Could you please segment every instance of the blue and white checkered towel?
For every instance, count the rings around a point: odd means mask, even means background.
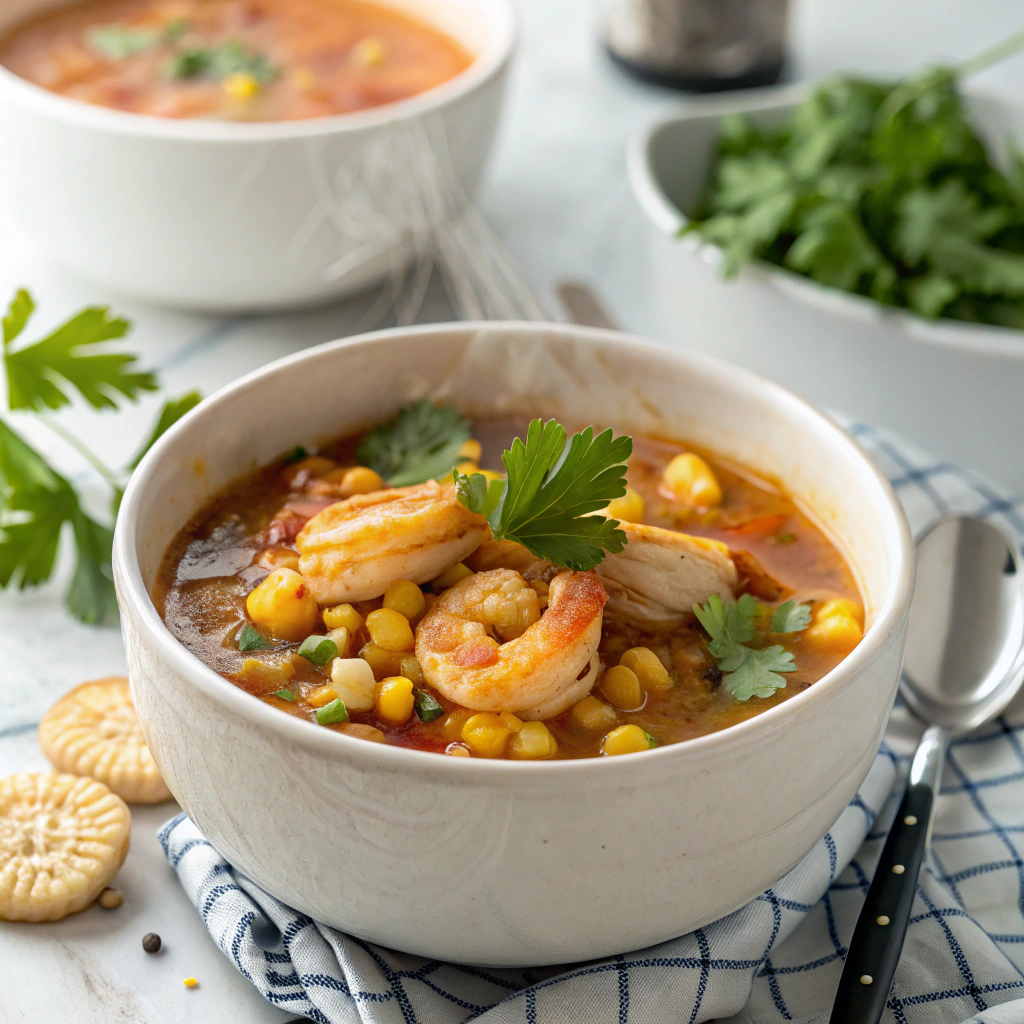
[[[231,867],[183,814],[159,832],[166,855],[219,947],[272,1004],[323,1024],[461,1024],[472,1019],[488,1024],[673,1024],[728,1019],[729,1024],[766,1024],[785,1021],[825,1024],[842,967],[842,959],[896,802],[892,795],[902,757],[911,751],[920,728],[899,706],[894,712],[885,743],[857,797],[801,863],[764,894],[725,919],[659,946],[576,967],[507,971],[483,970],[397,953],[340,933],[286,907]],[[921,877],[907,941],[885,1017],[887,1024],[1024,1024],[1024,819],[1024,701],[982,732],[951,744],[936,820],[932,863]],[[848,425],[893,482],[915,531],[944,513],[972,512],[997,520],[1024,545],[1024,502],[1010,502],[980,480],[862,425]]]

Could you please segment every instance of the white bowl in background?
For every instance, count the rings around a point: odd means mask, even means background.
[[[363,290],[402,268],[428,242],[433,225],[452,219],[477,186],[495,135],[516,31],[510,0],[379,0],[416,15],[454,37],[477,56],[471,67],[449,81],[409,99],[359,112],[299,121],[247,123],[150,117],[91,105],[44,90],[0,66],[0,198],[7,218],[60,263],[106,287],[146,301],[206,311],[264,310],[324,302]],[[63,5],[67,0],[6,0],[0,11],[0,34],[33,13]]]
[[[639,132],[629,144],[629,169],[633,190],[651,223],[651,265],[658,335],[665,340],[712,354],[766,375],[820,406],[838,409],[862,421],[897,430],[943,459],[966,465],[1020,492],[1024,485],[1024,331],[945,320],[932,321],[821,284],[761,260],[748,265],[731,281],[721,280],[720,250],[695,236],[676,237],[697,202],[711,167],[720,116],[726,112],[745,111],[758,126],[780,123],[806,93],[804,87],[790,87],[743,98],[695,103]],[[1024,106],[980,92],[965,97],[973,121],[999,161],[1008,138],[1024,139]]]
[[[260,369],[203,402],[159,441],[133,475],[118,518],[113,562],[132,690],[149,746],[173,794],[217,849],[246,875],[294,908],[364,939],[430,957],[501,967],[562,963],[599,957],[664,941],[736,910],[791,868],[831,826],[863,781],[880,743],[898,683],[913,579],[913,548],[904,516],[888,484],[852,439],[805,403],[776,385],[719,361],[607,331],[531,323],[479,323],[397,329],[318,346]],[[869,627],[861,644],[826,677],[782,704],[718,733],[633,756],[545,762],[467,760],[358,740],[279,712],[226,681],[180,645],[163,624],[149,596],[168,543],[196,511],[231,481],[299,443],[310,445],[379,421],[422,394],[458,398],[467,413],[531,412],[590,422],[594,413],[620,429],[689,439],[776,477],[842,546],[861,583]]]

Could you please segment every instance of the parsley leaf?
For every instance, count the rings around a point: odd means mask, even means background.
[[[494,539],[515,540],[539,557],[574,570],[591,570],[604,559],[604,551],[619,552],[625,547],[626,537],[616,520],[588,514],[604,508],[611,500],[624,494],[626,462],[632,450],[632,439],[627,436],[613,438],[610,428],[595,437],[592,426],[566,440],[565,429],[553,419],[544,423],[538,418],[529,425],[526,443],[517,437],[502,457],[507,473],[506,479],[489,482],[480,474],[455,473],[458,500],[469,509],[487,517]]]
[[[1024,159],[1011,149],[1006,169],[995,165],[969,116],[959,91],[960,78],[1024,48],[1024,33],[1020,33],[957,69],[937,67],[904,80],[874,82],[844,76],[826,80],[779,125],[760,131],[743,115],[732,114],[721,120],[717,152],[703,195],[682,233],[695,232],[722,251],[722,274],[729,279],[752,259],[763,259],[833,287],[906,308],[924,317],[942,316],[1015,327],[1024,327]]]
[[[470,436],[470,423],[452,406],[435,404],[427,399],[402,408],[394,419],[369,431],[358,446],[357,457],[360,463],[374,470],[391,486],[406,486],[445,476],[455,466],[459,449]]]
[[[87,34],[87,43],[90,49],[111,61],[117,61],[132,55],[152,48],[161,42],[162,34],[156,30],[133,28],[113,24],[95,27]]]
[[[83,622],[94,624],[109,622],[117,611],[111,569],[112,531],[92,519],[83,511],[76,493],[68,480],[50,468],[40,454],[6,424],[0,421],[0,588],[15,584],[21,589],[44,582],[52,574],[64,524],[71,523],[77,549],[77,562],[64,599],[69,611]]]
[[[131,327],[126,320],[110,316],[107,307],[91,307],[83,310],[40,341],[15,348],[13,344],[23,330],[34,307],[28,294],[22,289],[15,297],[3,322],[3,354],[8,380],[8,402],[10,410],[59,409],[70,403],[68,388],[73,386],[94,409],[116,409],[115,394],[134,400],[143,391],[156,390],[156,379],[151,373],[134,371],[136,356],[122,352],[93,352],[91,346],[123,337]]]
[[[709,636],[708,651],[718,660],[718,667],[723,673],[722,684],[734,699],[745,701],[753,696],[768,697],[787,684],[780,674],[797,670],[792,654],[779,645],[759,649],[746,646],[754,637],[757,603],[751,595],[745,593],[736,601],[725,602],[717,595],[712,595],[703,606],[694,604],[692,610]]]
[[[809,625],[811,618],[811,609],[809,604],[799,604],[793,599],[789,599],[778,606],[773,613],[770,628],[773,633],[790,633],[802,631]]]

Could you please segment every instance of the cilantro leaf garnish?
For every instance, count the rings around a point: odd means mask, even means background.
[[[92,465],[111,489],[115,514],[128,475],[144,452],[172,423],[199,400],[195,393],[167,401],[150,436],[137,458],[123,470],[110,469],[85,446],[79,437],[47,414],[70,403],[76,391],[95,409],[116,408],[118,396],[132,398],[157,386],[152,374],[133,371],[134,356],[127,353],[94,353],[88,346],[123,336],[129,328],[127,321],[110,317],[106,309],[92,308],[82,311],[38,343],[14,347],[36,307],[27,290],[18,290],[2,320],[3,361],[8,379],[9,408],[16,415],[31,414]],[[0,589],[10,586],[23,588],[44,583],[54,572],[63,536],[69,535],[76,549],[74,568],[65,593],[65,603],[71,615],[89,624],[107,623],[117,615],[111,569],[112,529],[88,515],[74,485],[61,474],[6,421],[0,417]]]
[[[111,61],[117,61],[152,48],[161,42],[162,34],[155,30],[135,28],[112,24],[94,28],[87,34],[87,43],[90,49]]]
[[[722,273],[729,278],[752,259],[762,259],[811,278],[827,286],[859,294],[933,318],[938,316],[1024,328],[1024,163],[1015,151],[997,165],[969,116],[958,86],[964,77],[1022,50],[1024,33],[1018,34],[956,68],[936,67],[904,80],[875,82],[848,77],[830,78],[793,110],[783,125],[762,132],[740,113],[721,119],[717,154],[701,200],[682,233],[695,232],[722,250]]]
[[[50,468],[40,454],[6,424],[0,421],[0,588],[15,585],[21,589],[43,583],[53,572],[64,523],[71,523],[77,550],[76,565],[64,599],[69,611],[84,623],[97,624],[112,620],[116,610],[111,571],[112,532],[85,513],[74,489],[67,479]]]
[[[8,404],[11,411],[46,408],[57,410],[70,403],[68,388],[73,387],[94,409],[116,409],[115,394],[134,400],[143,391],[156,390],[156,379],[151,373],[133,371],[136,356],[122,352],[94,352],[91,346],[123,337],[131,327],[126,320],[110,316],[107,307],[91,307],[81,311],[46,337],[32,344],[14,347],[34,307],[28,294],[23,289],[18,292],[3,323],[3,353],[8,379]]]
[[[798,604],[795,599],[789,599],[776,608],[771,619],[771,631],[775,633],[790,633],[802,631],[809,625],[811,618],[811,609],[809,604]]]
[[[237,73],[249,74],[262,84],[267,84],[277,78],[279,72],[266,55],[247,50],[238,40],[232,40],[219,47],[197,47],[175,54],[166,67],[166,77],[184,79],[203,77],[222,79]]]
[[[357,457],[360,463],[376,471],[390,486],[406,486],[445,476],[455,466],[459,449],[470,436],[470,423],[451,405],[436,405],[427,399],[401,408],[395,418],[370,430],[358,446]]]
[[[708,651],[718,662],[718,668],[723,672],[722,685],[736,700],[747,701],[751,696],[769,697],[778,689],[785,687],[786,683],[781,674],[795,671],[797,667],[792,654],[780,645],[760,649],[746,646],[755,636],[757,603],[750,594],[742,594],[738,600],[725,602],[717,595],[711,595],[703,606],[694,604],[692,610],[709,636]]]
[[[488,482],[482,474],[455,473],[457,494],[461,504],[487,518],[495,540],[515,540],[539,557],[574,570],[591,570],[603,560],[606,551],[620,552],[627,540],[617,520],[588,514],[604,508],[611,500],[624,494],[626,462],[632,450],[632,439],[626,435],[614,439],[610,428],[595,437],[592,426],[571,437],[567,444],[565,429],[553,419],[544,423],[538,418],[530,423],[525,444],[517,437],[503,456],[507,479]]]

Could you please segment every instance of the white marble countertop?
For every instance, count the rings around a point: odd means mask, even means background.
[[[626,182],[624,146],[628,133],[669,105],[685,101],[679,95],[629,82],[611,68],[594,40],[594,0],[520,0],[524,34],[498,150],[480,204],[537,291],[551,303],[554,283],[569,276],[594,286],[619,324],[641,334],[652,330],[646,281],[645,225]],[[214,946],[161,854],[154,832],[177,808],[170,804],[134,811],[132,850],[116,884],[126,893],[125,905],[111,913],[95,908],[53,925],[0,925],[0,1023],[148,1022],[283,1021],[289,1017],[263,1002]],[[129,343],[156,367],[171,393],[198,387],[205,393],[273,357],[353,331],[367,310],[369,299],[301,315],[213,319],[145,309],[54,270],[0,225],[0,303],[21,283],[31,287],[40,307],[33,330],[56,322],[86,304],[109,303],[136,323]],[[1017,0],[902,0],[795,0],[791,77],[815,78],[834,70],[903,71],[934,59],[964,58],[1020,27],[1023,13]],[[124,671],[124,657],[117,631],[84,627],[68,619],[59,601],[63,578],[34,591],[0,593],[0,774],[47,768],[35,740],[35,724],[55,698],[81,680]],[[101,453],[119,463],[135,448],[159,401],[154,398],[114,417],[71,411],[63,419]],[[1005,91],[1024,92],[1024,58],[987,72],[984,83]],[[89,480],[81,462],[34,431],[25,431],[77,480]],[[157,958],[143,953],[140,938],[149,930],[161,933],[165,949]],[[420,319],[447,319],[443,297],[432,294]],[[184,990],[183,977],[198,976],[199,989]]]

